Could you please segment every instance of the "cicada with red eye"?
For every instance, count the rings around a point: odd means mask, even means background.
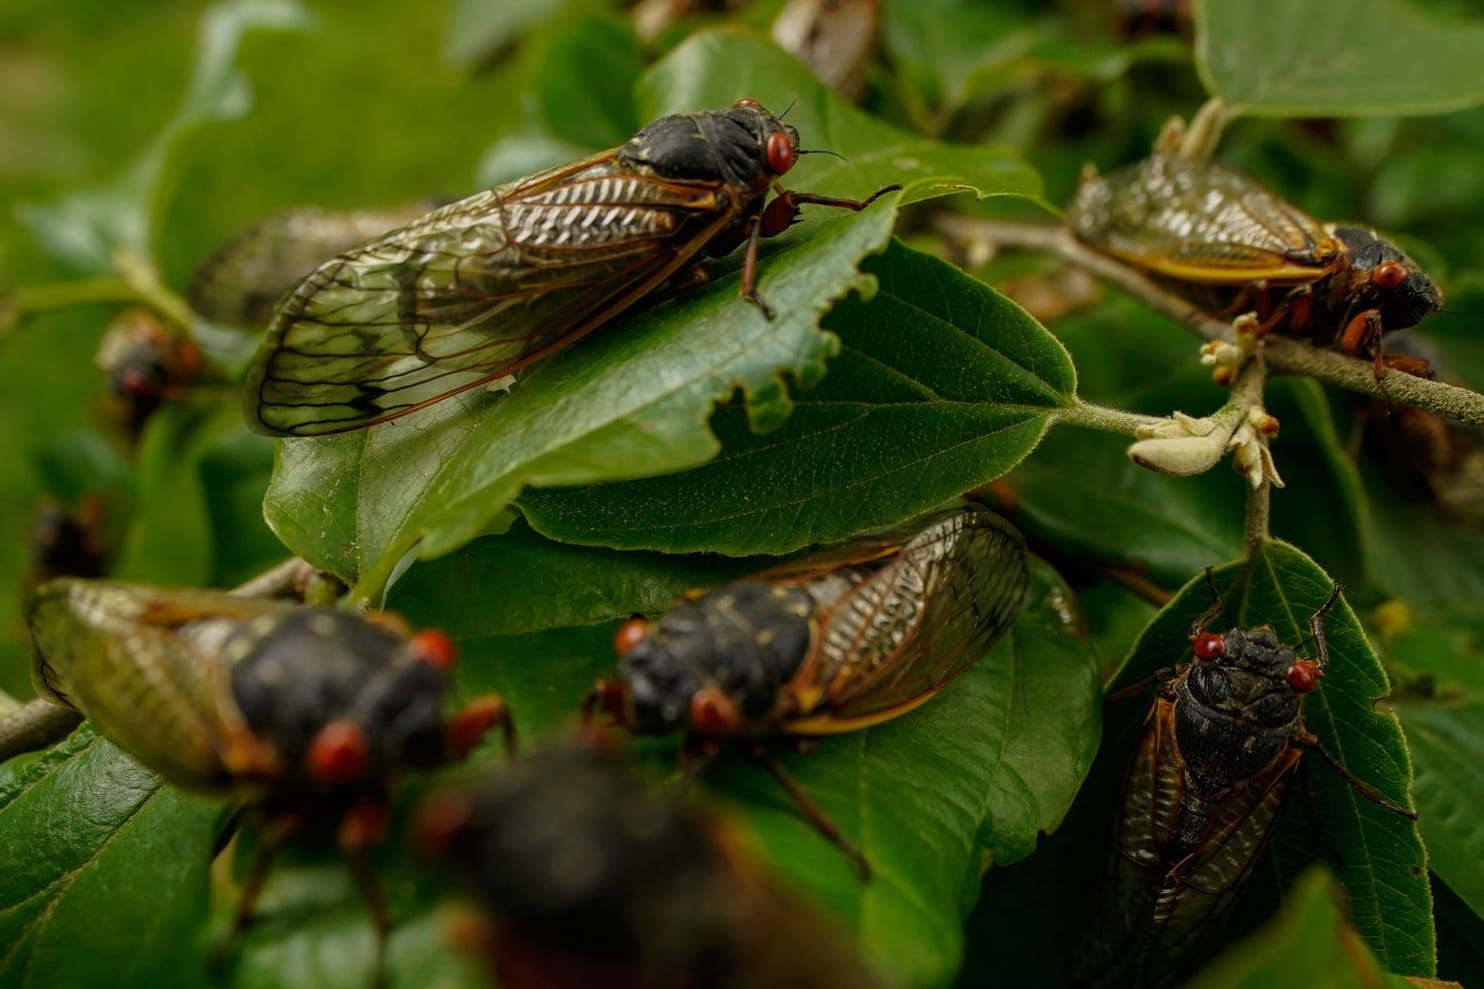
[[[746,243],[740,293],[771,318],[772,313],[756,292],[758,238],[780,234],[796,220],[804,203],[861,210],[895,185],[858,201],[780,190],[770,202],[767,197],[800,156],[798,132],[753,100],[743,99],[727,109],[662,117],[617,148],[465,198],[320,265],[280,302],[247,377],[244,411],[250,428],[271,435],[317,436],[349,431],[384,422],[476,387],[501,381],[591,332],[669,282],[681,283],[698,274],[702,257],[723,255]]]
[[[110,395],[119,419],[132,437],[137,437],[150,417],[163,404],[188,398],[207,375],[207,368],[200,348],[184,330],[167,323],[148,310],[136,307],[124,310],[108,325],[100,344],[94,363],[108,376]]]
[[[611,752],[569,743],[524,759],[508,770],[436,792],[418,809],[416,833],[425,849],[442,861],[471,895],[477,914],[461,926],[462,940],[485,955],[503,989],[872,989],[881,983],[823,919],[787,893],[752,858],[723,822],[647,790]]]
[[[1164,152],[1107,175],[1085,177],[1066,215],[1072,233],[1090,246],[1141,271],[1157,283],[1215,315],[1235,317],[1252,311],[1258,318],[1257,333],[1276,331],[1373,360],[1378,382],[1387,363],[1410,373],[1425,373],[1425,367],[1405,357],[1386,362],[1382,349],[1383,334],[1413,326],[1442,306],[1442,292],[1403,251],[1371,230],[1354,225],[1324,225],[1247,177],[1218,164]]]
[[[511,724],[504,704],[494,695],[470,701],[450,717],[443,711],[455,650],[451,640],[433,629],[412,634],[391,615],[368,620],[332,610],[208,591],[178,590],[64,578],[37,588],[26,611],[36,653],[32,676],[39,695],[83,713],[101,734],[175,786],[249,802],[262,817],[264,840],[237,909],[233,933],[247,923],[276,851],[289,836],[306,827],[333,822],[347,862],[371,909],[380,948],[390,927],[384,902],[366,863],[366,850],[383,836],[391,784],[403,770],[429,769],[464,756],[490,727],[503,726],[511,744]]]
[[[685,733],[688,768],[697,771],[718,754],[721,743],[731,739],[778,780],[822,834],[848,854],[863,874],[870,873],[862,852],[849,842],[768,751],[767,740],[831,735],[871,727],[916,709],[981,658],[1013,622],[1027,594],[1029,574],[1024,540],[1014,528],[986,509],[974,507],[939,513],[909,528],[848,543],[713,590],[688,595],[654,623],[637,617],[618,630],[619,679],[598,684],[588,701],[589,709],[599,706],[631,731],[653,735]]]
[[[1322,681],[1330,659],[1322,619],[1339,598],[1339,586],[1308,620],[1315,655],[1303,659],[1268,626],[1214,633],[1207,627],[1223,610],[1210,570],[1206,571],[1214,604],[1193,623],[1189,633],[1193,662],[1160,673],[1113,696],[1128,696],[1152,682],[1164,681],[1147,721],[1124,790],[1098,913],[1076,962],[1075,981],[1082,985],[1105,985],[1116,975],[1131,974],[1137,986],[1174,986],[1205,959],[1204,951],[1266,846],[1305,753],[1317,750],[1346,782],[1378,806],[1413,820],[1417,813],[1391,802],[1349,772],[1303,725],[1302,702]]]
[[[421,217],[435,207],[429,202],[397,207],[335,211],[314,207],[298,207],[275,213],[241,230],[212,254],[193,272],[186,296],[191,308],[206,319],[227,326],[261,326],[267,322],[280,298],[318,266],[336,256]]]

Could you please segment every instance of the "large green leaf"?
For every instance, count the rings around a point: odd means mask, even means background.
[[[1484,103],[1484,78],[1477,69],[1484,58],[1484,21],[1435,18],[1400,0],[1196,0],[1196,60],[1207,89],[1238,113],[1295,117],[1441,113]]]
[[[182,974],[204,969],[206,944],[203,928],[211,851],[221,821],[220,805],[165,787],[158,778],[85,727],[60,746],[26,767],[0,789],[0,848],[6,849],[0,894],[0,983],[16,989],[64,986],[74,989],[128,985],[176,986],[200,982]]]
[[[237,51],[243,35],[254,28],[297,29],[308,24],[307,12],[294,0],[225,0],[209,9],[202,19],[197,59],[183,103],[152,143],[118,180],[108,187],[72,194],[53,206],[23,205],[17,213],[48,251],[84,270],[103,270],[113,267],[118,251],[128,251],[138,259],[150,258],[154,222],[167,192],[161,180],[171,153],[183,136],[204,123],[242,116],[252,100],[246,79],[236,70]]]
[[[704,463],[720,446],[706,423],[715,404],[741,388],[755,428],[775,428],[793,408],[784,376],[807,388],[819,381],[838,340],[816,328],[820,314],[860,282],[859,261],[885,246],[894,216],[890,197],[868,211],[834,218],[812,216],[764,258],[758,287],[778,312],[771,322],[738,296],[736,271],[683,298],[625,317],[603,332],[535,368],[506,397],[472,392],[387,425],[340,437],[284,442],[265,508],[272,527],[291,548],[318,565],[361,580],[360,593],[375,597],[410,552],[434,557],[474,538],[526,485],[570,484],[653,475]],[[695,36],[653,69],[640,85],[646,117],[679,107],[718,106],[748,94],[781,107],[798,94],[791,117],[811,144],[849,153],[851,162],[808,160],[795,185],[839,195],[863,195],[892,180],[914,183],[908,198],[934,195],[969,182],[982,193],[1035,193],[1035,178],[1018,161],[999,151],[938,146],[897,132],[836,101],[793,59],[744,33],[710,32]]]
[[[1063,348],[1017,305],[950,265],[896,243],[862,268],[879,286],[869,302],[851,298],[827,315],[824,325],[841,339],[841,349],[823,383],[797,397],[794,414],[782,428],[761,436],[747,430],[741,408],[726,408],[713,422],[724,451],[709,464],[677,476],[575,489],[531,492],[520,505],[537,529],[562,540],[676,552],[701,549],[736,554],[788,551],[814,542],[825,542],[910,517],[1001,475],[1035,449],[1056,410],[1074,401],[1075,372]]]
[[[1348,891],[1356,929],[1391,971],[1429,976],[1436,966],[1425,852],[1417,826],[1367,801],[1312,755],[1307,760],[1318,819],[1328,842],[1344,861],[1334,864]],[[1354,774],[1394,802],[1408,805],[1411,764],[1396,716],[1375,710],[1375,702],[1389,695],[1389,683],[1355,615],[1342,599],[1329,612],[1323,622],[1332,658],[1322,686],[1303,702],[1304,725]],[[1334,582],[1307,557],[1286,543],[1272,542],[1248,563],[1226,564],[1214,571],[1226,612],[1212,624],[1217,629],[1270,625],[1280,639],[1309,655],[1307,619],[1326,601]],[[1137,643],[1118,679],[1125,683],[1188,659],[1188,626],[1211,602],[1203,579],[1191,581],[1155,619]],[[1306,834],[1296,854],[1311,858],[1325,851]],[[1278,856],[1281,873],[1292,867],[1291,856]]]

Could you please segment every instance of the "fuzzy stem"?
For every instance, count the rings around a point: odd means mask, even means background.
[[[1484,427],[1484,394],[1387,368],[1384,374],[1385,393],[1375,379],[1372,363],[1286,337],[1271,335],[1264,339],[1263,350],[1268,369],[1273,373],[1302,375],[1355,392],[1381,398],[1466,424]],[[1065,227],[1047,224],[1000,223],[949,215],[938,219],[938,227],[954,239],[1049,252],[1094,274],[1208,340],[1231,340],[1231,323],[1212,317],[1192,304],[1157,287],[1133,269],[1095,251],[1077,241]]]
[[[1157,424],[1163,420],[1158,417],[1133,413],[1085,402],[1078,399],[1074,405],[1060,408],[1054,413],[1053,422],[1136,437],[1139,427]]]

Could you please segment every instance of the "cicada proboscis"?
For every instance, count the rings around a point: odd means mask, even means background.
[[[423,845],[463,881],[479,912],[465,935],[487,958],[503,989],[872,989],[881,983],[827,923],[779,887],[725,823],[646,790],[612,752],[570,742],[525,759],[508,770],[433,794],[419,810],[417,831]]]
[[[1417,813],[1391,802],[1347,770],[1304,725],[1301,701],[1320,684],[1330,661],[1322,620],[1339,598],[1339,586],[1309,619],[1314,658],[1302,658],[1267,626],[1213,633],[1207,627],[1223,610],[1210,570],[1206,571],[1214,604],[1193,622],[1189,632],[1193,662],[1157,674],[1114,695],[1127,697],[1153,682],[1163,681],[1125,783],[1098,911],[1075,965],[1077,984],[1102,985],[1114,974],[1130,974],[1141,987],[1167,987],[1179,982],[1204,960],[1203,954],[1265,848],[1306,752],[1317,751],[1346,782],[1371,802],[1412,820]]]
[[[881,536],[863,538],[680,601],[655,623],[633,618],[618,630],[619,679],[600,683],[587,702],[608,712],[622,725],[641,734],[685,733],[687,759],[692,772],[715,758],[723,741],[733,739],[780,783],[824,836],[848,853],[864,876],[870,873],[863,854],[845,837],[767,750],[768,739],[831,735],[869,727],[914,710],[981,658],[1014,621],[1027,593],[1030,575],[1021,534],[990,511],[975,507],[940,513],[915,526]]]
[[[1067,213],[1067,222],[1079,240],[1142,271],[1163,286],[1213,314],[1227,316],[1256,312],[1259,332],[1277,331],[1373,360],[1378,382],[1383,372],[1382,334],[1413,326],[1443,305],[1441,291],[1402,250],[1360,225],[1324,225],[1249,178],[1220,165],[1175,154],[1161,153],[1105,176],[1087,175]],[[1400,359],[1391,363],[1414,374],[1420,370],[1415,361]]]
[[[449,718],[442,713],[447,677],[456,657],[452,641],[433,629],[413,634],[389,615],[370,621],[333,610],[207,591],[181,590],[62,578],[35,590],[26,613],[36,651],[33,678],[39,694],[83,713],[101,734],[175,786],[250,802],[262,817],[264,839],[237,906],[233,935],[247,922],[276,852],[291,835],[307,826],[333,822],[344,856],[370,908],[377,932],[377,971],[390,920],[365,854],[384,832],[390,784],[402,770],[431,768],[464,755],[491,726],[504,725],[510,741],[510,723],[503,703],[493,695],[471,701]]]
[[[591,332],[677,276],[683,279],[705,255],[722,255],[746,242],[741,294],[771,314],[755,291],[758,239],[787,230],[805,203],[860,210],[895,185],[861,201],[782,191],[769,202],[768,193],[801,155],[797,131],[751,99],[727,109],[662,117],[618,148],[465,198],[318,266],[279,304],[246,380],[245,411],[250,428],[271,435],[315,436],[344,432],[380,423],[515,373]]]

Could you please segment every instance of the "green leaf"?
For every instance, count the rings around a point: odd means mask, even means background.
[[[577,0],[465,0],[457,0],[449,20],[445,56],[452,65],[466,68],[493,56],[533,26],[570,6],[576,5]]]
[[[15,989],[66,986],[73,989],[127,985],[180,985],[185,972],[204,971],[206,946],[202,923],[207,901],[210,857],[221,816],[221,805],[163,786],[157,778],[85,726],[59,747],[34,761],[0,789],[0,847],[7,849],[0,896],[0,981]]]
[[[818,382],[839,343],[816,328],[821,313],[861,281],[856,268],[864,257],[885,247],[894,217],[890,197],[866,212],[835,217],[813,216],[765,254],[757,287],[778,312],[771,322],[739,296],[735,258],[730,273],[686,297],[624,317],[601,333],[533,368],[503,397],[480,392],[445,401],[384,426],[340,437],[284,442],[264,509],[271,526],[294,551],[320,566],[361,581],[358,593],[374,598],[412,551],[427,558],[451,551],[480,533],[524,488],[647,476],[694,466],[714,457],[720,445],[706,423],[715,404],[742,388],[755,429],[777,428],[793,408],[784,376],[806,387]],[[944,147],[907,137],[834,100],[797,62],[750,36],[711,31],[694,37],[648,73],[641,88],[664,93],[676,105],[723,106],[748,93],[784,106],[789,92],[799,96],[791,117],[807,139],[852,154],[851,163],[807,161],[797,187],[859,197],[891,179],[921,180],[907,198],[937,194],[973,181],[983,193],[1035,193],[1035,178],[1019,162],[999,152]]]
[[[1419,621],[1383,639],[1386,652],[1409,677],[1393,697],[1415,764],[1414,792],[1421,815],[1419,823],[1428,849],[1430,868],[1479,914],[1484,916],[1484,832],[1476,825],[1484,814],[1484,657],[1477,614],[1471,614],[1473,628],[1460,627],[1464,616]]]
[[[862,267],[879,285],[869,302],[848,298],[827,316],[823,325],[840,337],[841,349],[822,384],[798,395],[793,415],[784,426],[763,436],[748,431],[741,408],[725,408],[712,423],[724,450],[709,464],[677,476],[584,488],[529,492],[520,505],[538,531],[568,541],[669,551],[784,552],[907,519],[1004,473],[1036,448],[1055,411],[1073,401],[1076,376],[1064,348],[1017,305],[946,263],[893,242],[885,254]]]
[[[1384,971],[1347,923],[1344,892],[1324,870],[1314,867],[1297,880],[1280,916],[1254,935],[1232,947],[1190,982],[1191,989],[1374,989],[1387,978]]]
[[[1058,825],[1091,763],[1100,733],[1100,688],[1090,645],[1075,626],[1071,593],[1046,565],[1036,564],[1031,599],[1012,629],[981,662],[921,709],[876,727],[824,739],[810,753],[782,756],[791,771],[872,861],[876,877],[863,885],[837,849],[823,841],[767,776],[754,767],[727,759],[702,778],[705,792],[750,823],[771,863],[822,902],[883,968],[907,986],[941,985],[956,968],[963,948],[961,921],[972,904],[984,865],[1010,863],[1031,853],[1038,834]],[[460,685],[464,695],[496,690],[508,700],[526,742],[569,730],[580,699],[597,678],[611,672],[612,623],[515,636],[487,635],[461,639]],[[631,585],[616,567],[595,565],[599,552],[547,543],[548,567],[560,573],[585,564],[616,618],[653,598],[647,585]],[[423,597],[396,601],[418,623],[436,623],[446,612]],[[675,749],[668,743],[655,748],[658,765],[673,772]],[[469,548],[496,554],[499,540],[483,540]],[[481,566],[465,572],[468,583],[484,585]],[[692,565],[682,563],[673,587],[688,581]],[[521,562],[536,567],[534,545]]]
[[[113,269],[120,250],[140,259],[150,259],[154,221],[167,193],[163,180],[169,160],[182,137],[206,122],[236,118],[246,113],[251,101],[250,90],[235,65],[241,38],[255,28],[286,30],[306,27],[309,17],[296,0],[224,0],[207,10],[202,18],[196,62],[182,104],[153,141],[120,178],[107,187],[71,194],[52,206],[21,203],[16,212],[45,250],[86,271]]]
[[[1235,112],[1257,116],[1314,117],[1444,113],[1484,103],[1484,78],[1477,69],[1484,58],[1484,22],[1427,16],[1411,4],[1390,0],[1196,0],[1196,61],[1206,88]]]
[[[1344,864],[1335,863],[1349,894],[1356,928],[1390,971],[1430,975],[1435,965],[1431,904],[1426,875],[1426,854],[1416,825],[1368,802],[1315,756],[1306,760],[1313,787],[1318,823]],[[1394,802],[1407,806],[1411,764],[1396,716],[1375,710],[1374,703],[1390,694],[1389,682],[1350,606],[1342,599],[1326,615],[1324,624],[1331,655],[1330,669],[1321,687],[1303,701],[1304,724],[1349,771]],[[1271,626],[1279,639],[1309,654],[1307,619],[1326,601],[1334,582],[1305,555],[1285,543],[1271,542],[1249,564],[1229,563],[1214,570],[1226,609],[1213,628]],[[1203,578],[1189,582],[1150,625],[1133,650],[1116,682],[1127,683],[1188,659],[1188,626],[1211,602]],[[1311,859],[1324,851],[1306,834],[1295,854]],[[1279,855],[1280,874],[1289,864]]]

